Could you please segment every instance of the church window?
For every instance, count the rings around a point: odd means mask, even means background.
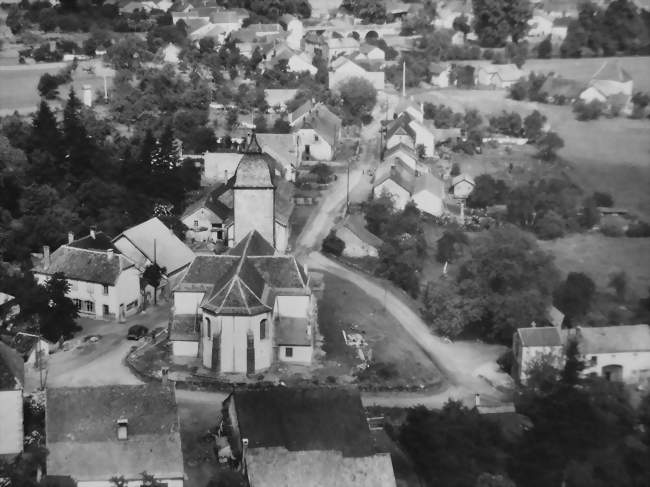
[[[210,338],[212,334],[211,331],[211,323],[209,318],[207,318],[205,319],[206,323],[206,337]]]
[[[267,337],[267,321],[266,319],[262,319],[260,323],[260,340],[266,339]]]

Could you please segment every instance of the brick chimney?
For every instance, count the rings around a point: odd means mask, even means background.
[[[90,230],[90,235],[93,240],[95,240],[96,236],[96,232],[95,227],[91,227]]]

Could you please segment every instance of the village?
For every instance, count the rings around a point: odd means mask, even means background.
[[[0,484],[8,486],[152,487],[321,486],[643,486],[648,480],[650,439],[650,83],[650,15],[644,2],[499,1],[507,28],[488,1],[312,0],[245,0],[0,2]]]

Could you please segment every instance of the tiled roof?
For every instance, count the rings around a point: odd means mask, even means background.
[[[125,247],[121,247],[120,240],[125,239],[138,249],[140,256],[128,256],[141,265],[145,264],[143,256],[151,262],[156,261],[160,267],[165,267],[168,274],[172,274],[188,265],[195,258],[193,253],[168,227],[155,217],[126,230],[113,240],[114,244],[125,254]]]
[[[559,330],[555,327],[529,327],[527,328],[520,328],[517,330],[523,346],[532,347],[545,347],[562,346],[562,339]]]
[[[462,173],[452,178],[452,183],[451,181],[452,186],[456,186],[458,184],[463,181],[465,181],[473,185],[475,185],[475,183],[474,178],[464,173]]]
[[[127,478],[140,478],[142,470],[160,478],[182,478],[184,473],[178,413],[173,388],[152,384],[133,386],[110,386],[71,388],[47,388],[46,404],[47,472],[51,475],[69,475],[79,481],[105,480],[118,473]],[[122,418],[128,420],[128,440],[117,440],[117,420]]]
[[[303,127],[312,129],[317,133],[331,146],[335,144],[338,132],[341,125],[341,121],[339,117],[334,114],[324,105],[319,103],[303,119]]]
[[[406,166],[401,160],[397,159],[394,164],[386,163],[380,165],[375,174],[373,186],[377,186],[390,179],[406,190],[410,194],[412,194],[414,189],[415,174],[410,167]]]
[[[368,426],[364,412],[359,391],[353,388],[296,388],[274,387],[269,389],[237,391],[233,395],[241,437],[249,439],[248,451],[260,448],[281,447],[293,452],[318,450],[339,452],[345,457],[359,457],[372,456],[374,452]]]
[[[405,144],[400,142],[386,151],[384,155],[385,158],[388,158],[399,152],[404,152],[410,156],[414,161],[418,161],[418,157],[416,153],[412,148]]]
[[[133,266],[131,261],[119,253],[111,254],[107,251],[88,250],[63,245],[51,254],[49,266],[44,258],[33,268],[33,272],[48,275],[56,273],[63,273],[67,279],[110,285],[114,286],[122,271]]]
[[[577,330],[580,351],[584,354],[609,353],[632,352],[641,352],[650,351],[650,326],[646,324],[640,324],[638,325],[629,325],[598,327],[582,327]]]
[[[265,281],[270,287],[285,289],[289,288],[300,289],[305,289],[306,283],[299,271],[299,267],[293,255],[278,255],[276,256],[252,256],[248,259],[254,266]]]
[[[299,318],[295,317],[277,317],[275,324],[275,344],[279,346],[283,345],[286,346],[310,346],[312,343],[312,338],[308,332],[310,325],[309,318],[303,317]]]
[[[416,176],[414,180],[412,194],[415,195],[421,192],[428,192],[436,196],[441,199],[444,199],[445,193],[445,186],[443,181],[429,172],[425,172]]]
[[[13,390],[21,388],[24,383],[24,364],[23,359],[19,353],[4,343],[0,341],[0,391],[5,390]]]
[[[206,255],[197,255],[189,267],[185,275],[175,290],[180,291],[192,292],[209,291],[213,287],[215,283],[221,281],[224,275],[228,274],[237,263],[238,259],[236,255],[220,255],[208,254]]]
[[[238,166],[235,177],[235,188],[242,187],[251,188],[273,188],[272,174],[269,159],[272,159],[268,154],[264,154],[256,139],[256,135],[253,133],[247,149]]]
[[[387,128],[386,137],[387,140],[397,133],[403,133],[408,135],[411,137],[415,137],[415,134],[413,130],[409,125],[412,120],[411,116],[406,112],[402,112],[398,117],[398,118],[388,124]]]
[[[342,226],[343,226],[349,230],[364,242],[376,248],[382,245],[383,241],[377,236],[370,232],[366,227],[365,222],[362,216],[358,214],[352,214],[345,219]]]
[[[113,245],[111,237],[101,231],[95,233],[93,238],[92,233],[79,239],[75,240],[67,245],[69,247],[92,250],[105,251],[109,249],[119,252]]]

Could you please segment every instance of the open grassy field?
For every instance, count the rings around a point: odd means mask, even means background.
[[[476,107],[486,118],[503,110],[519,112],[523,117],[536,109],[547,117],[552,129],[564,139],[566,145],[558,153],[573,166],[572,175],[586,191],[599,190],[610,191],[614,197],[616,205],[625,207],[646,218],[650,218],[650,128],[648,121],[622,118],[604,119],[587,122],[576,121],[570,107],[517,101],[506,98],[506,91],[470,90],[431,90],[417,95],[416,100],[443,103],[458,111]]]
[[[21,113],[29,113],[35,110],[40,100],[37,88],[40,78],[44,73],[56,74],[69,63],[43,63],[34,65],[0,66],[0,115],[11,114],[15,109]],[[72,86],[80,97],[83,85],[89,84],[92,88],[93,92],[104,89],[104,82],[102,77],[87,73],[81,69],[77,69],[73,76]],[[65,99],[71,84],[66,84],[59,88],[60,98]],[[112,77],[107,76],[108,90],[112,85]],[[57,105],[56,100],[52,105]]]
[[[374,362],[386,364],[396,371],[396,375],[385,379],[381,384],[372,384],[392,387],[420,385],[439,385],[442,380],[441,373],[420,347],[402,327],[392,319],[380,302],[371,298],[355,285],[334,275],[327,273],[325,277],[325,289],[323,298],[319,302],[319,329],[324,339],[323,347],[327,361],[340,364],[342,368],[351,369],[358,361],[351,348],[346,345],[341,331],[361,333],[372,349]]]
[[[587,273],[592,278],[600,290],[606,290],[611,272],[623,270],[628,275],[629,289],[633,297],[646,297],[650,286],[650,238],[611,238],[598,233],[574,234],[554,241],[540,241],[540,246],[554,256],[558,268],[565,274],[574,271]]]

